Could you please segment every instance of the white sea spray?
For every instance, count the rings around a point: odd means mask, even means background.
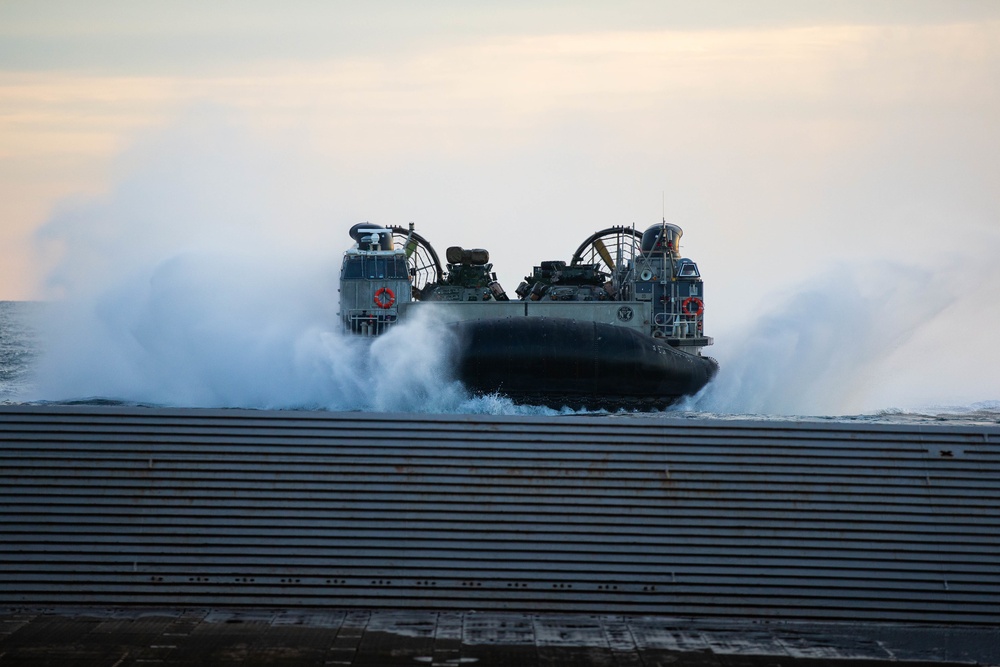
[[[454,342],[431,318],[412,320],[375,341],[342,335],[337,314],[337,277],[341,253],[350,243],[344,231],[360,219],[316,184],[319,179],[219,122],[190,119],[138,145],[124,157],[116,185],[102,198],[65,202],[38,234],[44,246],[59,257],[48,277],[53,306],[46,310],[33,382],[5,390],[18,400],[72,401],[99,398],[152,405],[524,414],[557,414],[543,408],[516,405],[500,395],[471,397],[453,377]],[[983,233],[983,259],[956,255],[935,264],[907,264],[857,260],[800,285],[771,274],[747,283],[747,288],[773,290],[758,318],[713,330],[709,300],[709,331],[718,345],[705,351],[721,361],[720,375],[698,396],[683,403],[680,409],[720,414],[839,415],[897,407],[902,413],[951,401],[963,406],[998,397],[997,355],[990,324],[996,321],[1000,272],[993,259],[997,235]]]

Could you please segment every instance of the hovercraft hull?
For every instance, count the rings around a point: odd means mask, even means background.
[[[666,406],[685,396],[695,394],[709,382],[718,370],[716,360],[681,351],[660,340],[628,328],[590,321],[544,317],[540,318],[510,318],[460,321],[452,324],[459,334],[462,350],[458,365],[459,378],[474,393],[499,393],[519,402],[553,407],[646,409]]]

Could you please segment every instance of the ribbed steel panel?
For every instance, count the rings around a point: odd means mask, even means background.
[[[88,604],[415,607],[427,609],[479,609],[998,624],[1000,615],[1000,427],[911,426],[855,423],[723,421],[640,417],[518,417],[75,407],[0,406],[0,605]]]

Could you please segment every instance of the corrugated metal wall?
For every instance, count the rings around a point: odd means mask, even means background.
[[[979,623],[1000,623],[1000,427],[903,426],[835,423],[739,422],[634,417],[518,417],[0,406],[0,605],[94,604],[418,607],[428,609],[508,609],[613,613]]]

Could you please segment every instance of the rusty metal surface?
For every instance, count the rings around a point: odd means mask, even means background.
[[[999,625],[1000,606],[1000,427],[696,420],[655,417],[514,417],[48,406],[0,406],[0,605],[215,605],[514,610],[781,619],[852,620]]]
[[[996,628],[796,623],[754,624],[603,615],[356,610],[138,610],[82,609],[0,611],[0,665],[94,665],[103,667],[141,665],[317,665],[456,667],[460,665],[501,666],[615,665],[734,666],[754,667],[838,665],[842,667],[876,667],[889,661],[900,666],[963,664],[996,665],[1000,660],[1000,637]]]

